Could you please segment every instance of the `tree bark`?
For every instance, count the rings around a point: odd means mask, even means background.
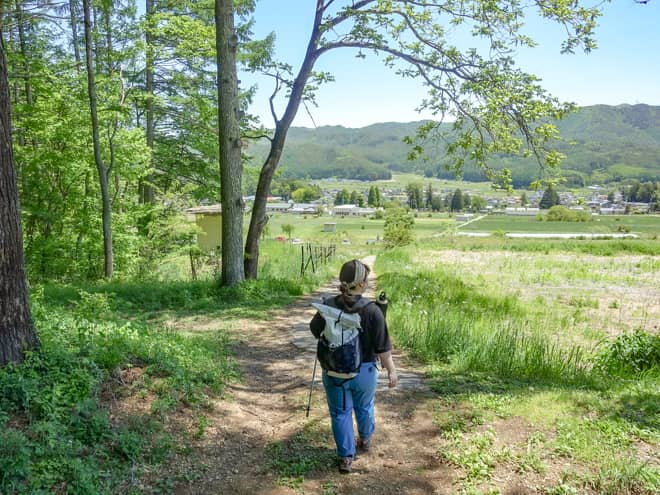
[[[239,118],[240,114],[236,62],[236,54],[238,41],[234,25],[233,0],[215,0],[216,43],[217,49],[218,122],[219,128],[219,156],[221,187],[222,221],[222,285],[233,286],[244,280],[243,249],[243,204],[241,187],[242,181],[241,144]]]
[[[150,153],[150,168],[153,168],[154,143],[155,139],[154,108],[154,45],[153,28],[154,0],[146,0],[146,6],[145,4],[147,25],[145,32],[145,38],[146,50],[145,57],[146,61],[145,76],[146,104],[146,140]],[[154,203],[153,175],[150,173],[141,184],[141,200],[145,203]]]
[[[0,300],[0,366],[13,362],[20,362],[24,357],[25,351],[34,348],[38,343],[37,337],[30,316],[27,282],[24,265],[22,237],[20,221],[20,209],[11,136],[11,106],[4,45],[2,41],[2,32],[0,24],[0,226]]]
[[[104,247],[104,273],[106,278],[111,279],[113,272],[113,254],[111,220],[111,205],[108,184],[108,172],[101,155],[97,109],[97,102],[94,67],[92,55],[92,40],[90,6],[90,0],[83,0],[84,28],[87,77],[93,140],[94,156],[96,167],[98,172],[102,199],[102,216]]]
[[[81,63],[80,46],[78,31],[77,4],[77,0],[69,0],[69,5],[70,19],[72,35],[72,42],[74,50],[74,55],[76,63],[76,67],[80,68]]]

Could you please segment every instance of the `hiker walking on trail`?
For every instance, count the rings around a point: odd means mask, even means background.
[[[345,263],[339,272],[340,294],[323,300],[323,304],[314,304],[319,310],[310,322],[310,330],[319,341],[317,355],[323,369],[323,381],[330,413],[332,429],[339,459],[339,472],[350,473],[356,452],[364,453],[368,451],[375,428],[374,404],[378,370],[377,361],[388,371],[388,387],[397,386],[397,374],[391,353],[391,345],[384,313],[374,302],[363,296],[368,286],[369,267],[357,259]],[[359,438],[356,443],[353,427],[353,410],[357,421]],[[336,344],[328,343],[330,331],[340,336]],[[346,328],[353,327],[354,337],[346,337]]]

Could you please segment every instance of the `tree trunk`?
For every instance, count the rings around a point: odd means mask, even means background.
[[[258,270],[259,244],[263,229],[267,222],[266,211],[266,204],[273,177],[280,160],[288,131],[294,119],[302,100],[304,89],[310,76],[315,63],[321,53],[318,48],[324,5],[323,1],[317,0],[317,8],[313,27],[304,60],[292,86],[286,109],[281,119],[277,122],[268,157],[261,169],[245,246],[245,276],[249,279],[256,279]]]
[[[146,0],[146,16],[147,24],[145,32],[145,37],[146,51],[145,55],[146,61],[145,86],[146,94],[146,140],[150,153],[150,168],[153,168],[154,142],[155,138],[154,115],[154,39],[152,30],[153,28],[154,0]],[[141,185],[142,195],[141,200],[145,203],[154,203],[153,175],[150,173],[146,178]]]
[[[94,156],[96,167],[98,172],[102,199],[102,216],[104,247],[104,273],[106,278],[111,279],[113,272],[113,255],[111,221],[111,206],[108,185],[108,173],[102,159],[100,146],[98,116],[97,113],[97,99],[96,95],[94,66],[92,56],[92,39],[90,9],[90,0],[83,0],[83,5],[85,40],[85,45],[87,76],[93,139]]]
[[[28,106],[32,106],[33,103],[32,90],[30,79],[30,69],[28,61],[28,53],[25,29],[25,19],[21,0],[16,0],[16,13],[18,28],[19,40],[20,48],[23,60],[24,82],[24,86],[26,102]]]
[[[2,32],[0,27],[0,226],[0,299],[0,366],[13,362],[20,362],[24,356],[24,352],[35,347],[38,342],[30,316],[27,284],[24,266],[22,238],[20,220],[20,209],[11,136],[11,117],[10,96],[4,45],[2,41]]]
[[[243,204],[241,187],[242,181],[241,144],[239,118],[240,113],[236,64],[236,55],[238,40],[235,30],[233,4],[233,0],[215,0],[215,11],[217,58],[218,112],[219,138],[219,156],[221,187],[222,221],[222,285],[233,286],[244,280],[243,250]]]
[[[70,19],[72,35],[72,42],[74,50],[74,55],[76,63],[76,67],[80,68],[81,64],[80,45],[78,31],[77,4],[77,0],[69,0],[69,5]]]

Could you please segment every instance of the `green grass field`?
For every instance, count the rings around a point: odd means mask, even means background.
[[[288,224],[294,226],[290,237],[300,239],[304,242],[321,243],[341,243],[345,238],[353,245],[366,245],[369,240],[383,239],[383,232],[384,220],[354,217],[348,217],[344,218],[326,215],[318,217],[309,216],[305,217],[286,214],[276,214],[271,216],[268,225],[268,234],[265,238],[272,239],[283,234],[282,225]],[[420,214],[415,220],[415,234],[418,239],[428,237],[454,227],[456,221],[447,215],[435,213],[430,217],[426,214]],[[336,223],[336,232],[324,232],[325,223]]]
[[[522,232],[539,233],[543,232],[554,233],[586,233],[599,234],[628,232],[650,237],[660,235],[660,216],[656,215],[599,216],[594,216],[590,222],[555,222],[539,221],[536,216],[530,217],[498,215],[488,215],[463,227],[460,231],[479,232]]]
[[[543,222],[534,217],[522,217],[499,215],[488,215],[459,229],[464,232],[567,233],[583,233],[598,234],[621,233],[627,232],[637,234],[644,238],[655,239],[660,233],[660,216],[654,215],[604,216],[596,217],[591,222]],[[352,246],[366,246],[368,241],[382,239],[384,220],[352,217],[343,218],[326,215],[318,217],[310,216],[304,217],[285,214],[274,214],[270,218],[266,239],[273,239],[284,234],[282,225],[289,224],[294,227],[290,237],[299,239],[304,242],[341,244],[342,240],[348,240]],[[455,229],[457,225],[456,218],[445,213],[420,213],[415,219],[415,236],[418,241]],[[336,223],[336,232],[324,232],[325,223]]]
[[[402,346],[427,363],[432,390],[436,392],[434,422],[441,432],[438,453],[446,464],[463,470],[451,493],[474,494],[531,493],[527,491],[506,491],[501,487],[517,477],[538,482],[538,494],[647,495],[660,491],[660,469],[655,454],[660,444],[657,393],[660,342],[657,330],[658,257],[617,252],[607,257],[550,248],[549,252],[507,251],[511,243],[527,246],[525,241],[491,237],[492,251],[459,251],[447,244],[449,238],[399,249],[384,253],[376,262],[379,288],[387,291],[390,302],[388,321],[396,346]],[[596,241],[571,241],[572,245],[596,245]]]
[[[345,181],[327,180],[315,182],[324,190],[344,188],[350,191],[354,190],[359,191],[367,191],[371,186],[375,186],[382,190],[390,188],[404,190],[408,184],[414,183],[423,185],[425,187],[430,183],[434,191],[438,191],[445,190],[452,191],[460,189],[473,195],[500,197],[506,196],[505,192],[492,190],[491,182],[468,182],[457,180],[438,179],[434,177],[428,178],[421,175],[411,174],[393,174],[391,180],[365,181]],[[519,195],[523,192],[517,190],[515,194]]]

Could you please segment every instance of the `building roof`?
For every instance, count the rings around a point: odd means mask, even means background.
[[[208,215],[217,214],[221,214],[222,210],[221,204],[215,204],[211,205],[206,205],[188,208],[185,213],[198,214],[210,214]]]
[[[267,209],[287,209],[293,206],[289,203],[280,202],[278,203],[267,203],[266,206]]]

